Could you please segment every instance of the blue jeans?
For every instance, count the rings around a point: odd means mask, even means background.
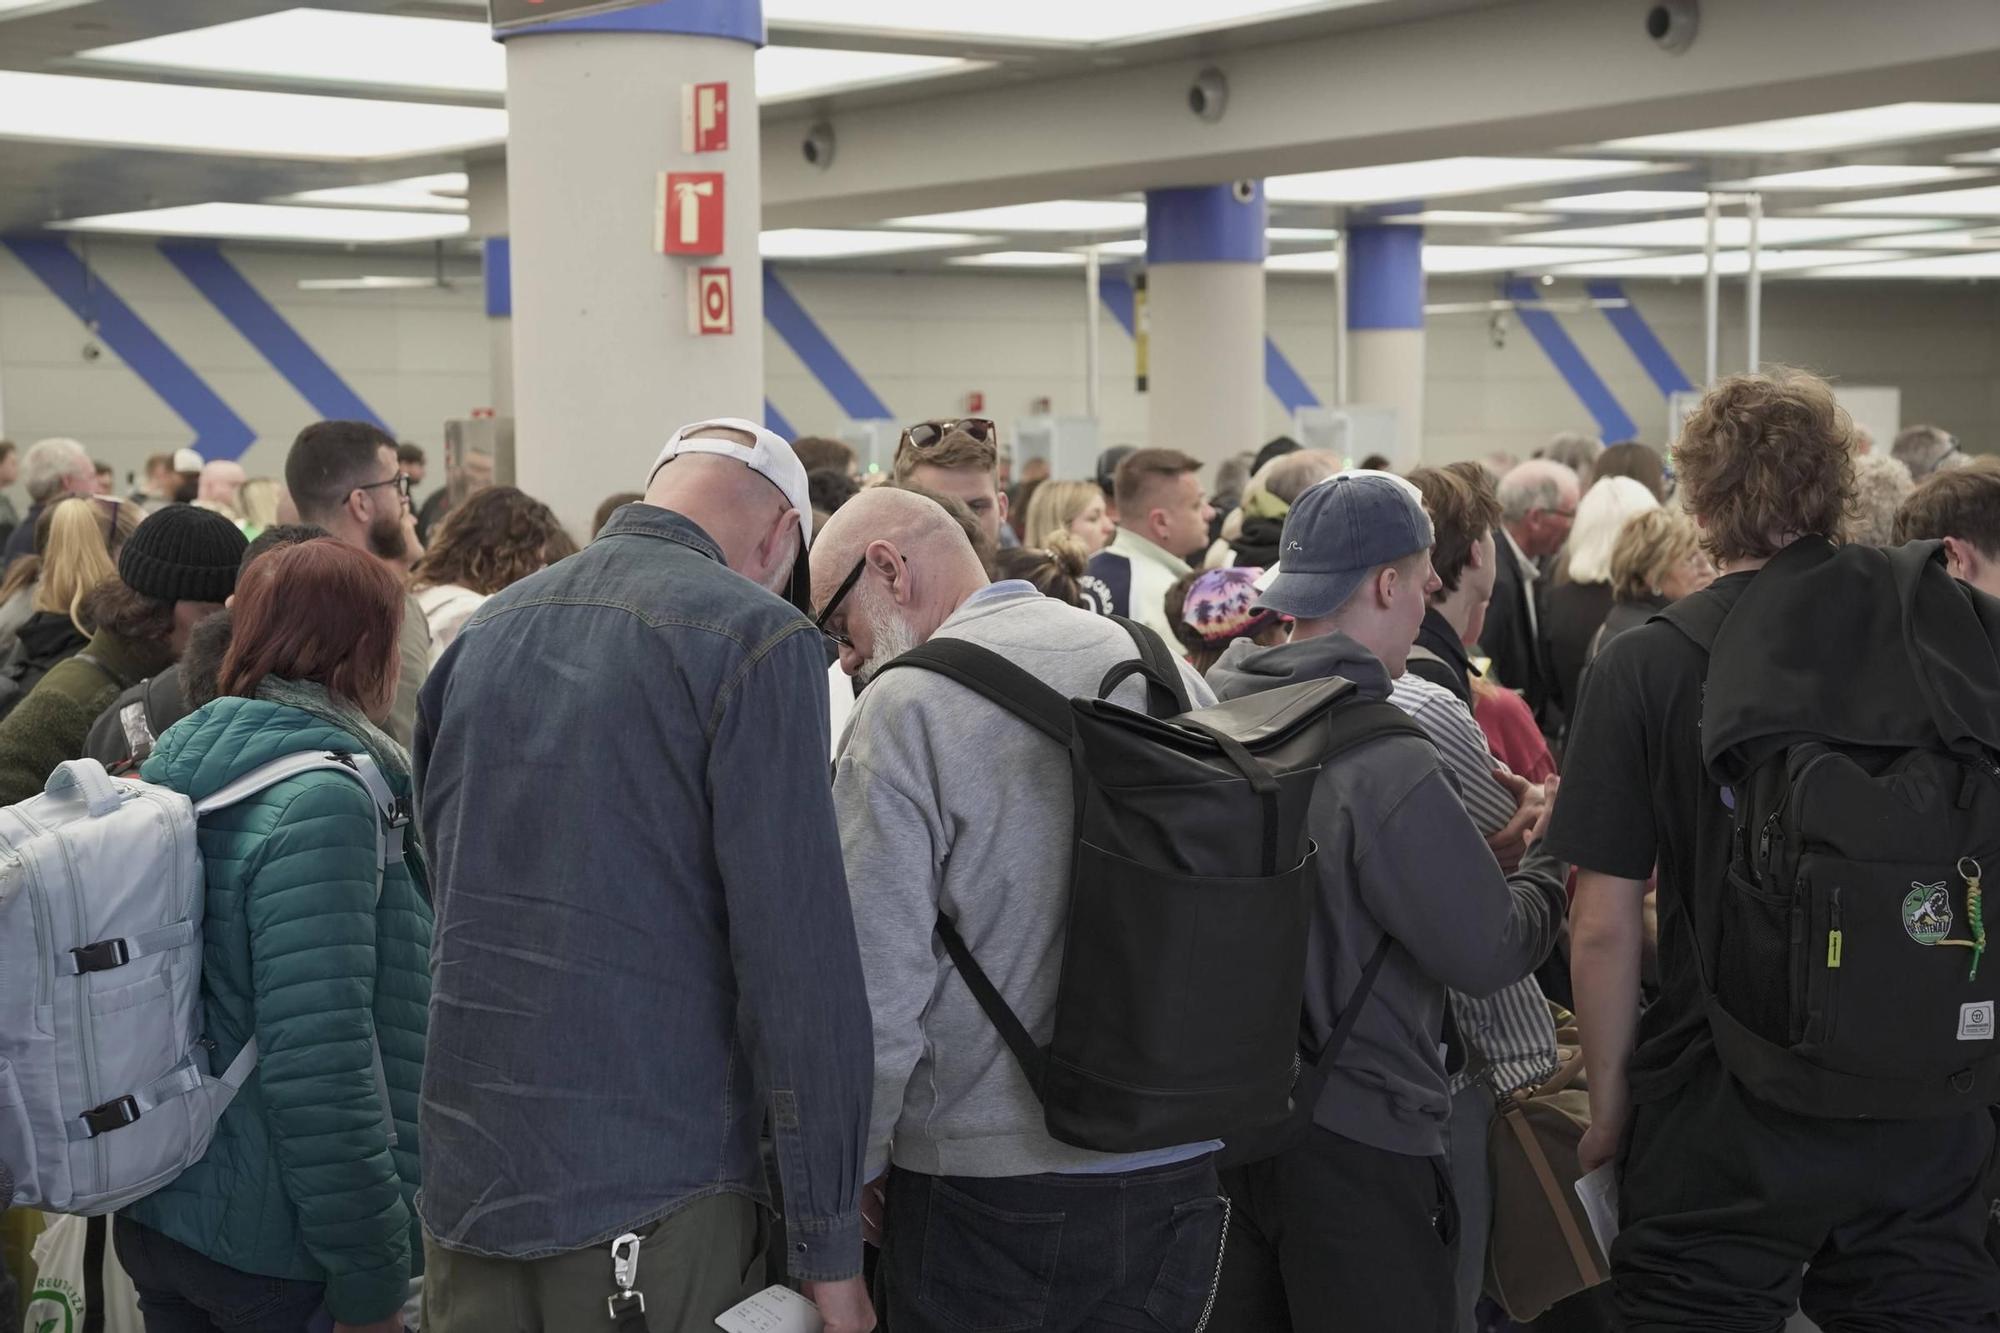
[[[332,1319],[322,1309],[323,1283],[248,1274],[220,1264],[156,1231],[119,1217],[115,1221],[113,1236],[116,1255],[135,1286],[147,1333],[329,1333]]]
[[[888,1328],[897,1333],[1089,1333],[1115,1329],[1194,1333],[1206,1320],[1219,1277],[1225,1213],[1211,1157],[1187,1163],[1115,1175],[1047,1175],[1001,1178],[934,1177],[897,1169],[889,1177],[884,1249],[878,1272]]]

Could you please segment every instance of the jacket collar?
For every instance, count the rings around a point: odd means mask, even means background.
[[[681,514],[655,505],[640,502],[627,505],[618,510],[599,535],[599,539],[625,535],[651,537],[677,543],[722,564],[727,563],[718,544],[695,522]]]
[[[117,681],[122,691],[164,670],[173,663],[172,653],[166,645],[147,641],[135,641],[107,630],[99,630],[83,651]]]
[[[1120,528],[1115,535],[1109,549],[1125,555],[1134,560],[1142,560],[1168,570],[1176,579],[1192,571],[1187,561],[1174,556],[1148,539],[1128,529]]]
[[[1476,675],[1480,674],[1473,665],[1470,654],[1454,628],[1438,608],[1433,606],[1427,608],[1424,620],[1420,628],[1417,643],[1433,652],[1462,676]]]

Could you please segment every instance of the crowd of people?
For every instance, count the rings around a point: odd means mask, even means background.
[[[887,475],[864,480],[850,447],[726,418],[683,426],[578,542],[544,503],[502,484],[414,510],[423,454],[364,422],[314,422],[291,445],[281,482],[182,452],[149,461],[143,495],[113,498],[76,441],[43,440],[17,460],[28,493],[0,588],[0,806],[29,800],[63,762],[84,758],[201,801],[287,754],[364,755],[414,816],[391,854],[369,797],[337,773],[303,772],[202,818],[201,1026],[217,1071],[255,1042],[255,1066],[197,1162],[117,1215],[112,1240],[150,1332],[697,1329],[774,1280],[799,1289],[831,1330],[1499,1330],[1487,1259],[1504,1230],[1490,1153],[1497,1113],[1558,1077],[1586,1069],[1590,1116],[1569,1175],[1615,1164],[1622,1198],[1608,1273],[1527,1326],[1543,1329],[1774,1329],[1799,1303],[1828,1330],[2000,1328],[2000,1272],[1987,1238],[1996,1121],[1983,1103],[1911,1119],[1817,1114],[1743,1072],[1712,931],[1736,917],[1739,800],[1708,744],[1749,727],[1895,749],[1912,708],[1862,707],[1865,725],[1819,715],[1924,658],[1978,782],[2000,778],[2000,463],[1925,425],[1876,455],[1819,379],[1786,370],[1721,381],[1693,412],[1671,450],[1564,435],[1534,458],[1366,468],[1283,439],[1209,465],[1175,449],[1109,449],[1087,479],[1008,471],[994,422],[936,419],[906,429]],[[1242,718],[1277,719],[1338,678],[1376,727],[1312,777],[1299,930],[1276,947],[1303,962],[1288,1135],[1221,1122],[1141,1146],[1053,1130],[1076,1081],[1049,1042],[1081,979],[1065,964],[1081,877],[1124,850],[1074,840],[1096,783],[1063,710],[995,699],[976,664],[997,659],[1025,691],[1138,713],[1233,756]],[[1256,829],[1160,827],[1158,839],[1257,839]],[[1874,968],[1856,904],[1852,970]],[[1843,961],[1836,888],[1827,966]],[[1741,686],[1746,651],[1772,680]]]

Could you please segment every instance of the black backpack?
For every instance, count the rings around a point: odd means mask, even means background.
[[[1708,1019],[1723,1065],[1757,1097],[1802,1115],[1826,1118],[1911,1119],[1955,1115],[2000,1101],[2000,957],[1985,959],[1986,923],[1979,882],[1984,869],[2000,872],[2000,768],[1990,754],[1919,748],[1862,748],[1807,738],[1780,748],[1728,791],[1734,809],[1728,883],[1710,898],[1714,913],[1687,911]],[[1727,615],[1709,598],[1679,601],[1659,615],[1708,653]]]
[[[1284,687],[1192,712],[1174,659],[1153,632],[1122,619],[1141,655],[1110,670],[1094,698],[1068,699],[1005,658],[964,640],[937,638],[889,664],[946,675],[1034,726],[1072,756],[1075,820],[1065,943],[1049,1047],[1039,1047],[979,965],[947,914],[935,928],[957,970],[1008,1046],[1044,1107],[1047,1132],[1061,1143],[1103,1152],[1129,1154],[1282,1125],[1300,1069],[1298,1037],[1318,871],[1306,819],[1320,767],[1333,754],[1381,735],[1422,732],[1392,704],[1362,698],[1350,682],[1337,678]],[[1112,704],[1103,698],[1133,674],[1146,678],[1150,713]]]

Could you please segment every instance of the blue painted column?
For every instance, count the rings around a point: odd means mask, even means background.
[[[1347,240],[1348,350],[1350,358],[1349,395],[1354,405],[1391,408],[1396,414],[1396,444],[1392,457],[1399,471],[1416,466],[1421,460],[1425,374],[1423,236],[1420,226],[1362,225],[1350,227]]]
[[[716,415],[760,420],[763,412],[762,284],[757,242],[761,207],[759,133],[752,57],[763,40],[761,0],[667,0],[637,8],[507,31],[509,137],[507,174],[517,475],[520,487],[546,501],[580,534],[606,493],[641,488],[662,441],[680,424]],[[723,252],[701,256],[660,253],[656,211],[662,172],[722,173]],[[701,83],[726,83],[727,146],[716,151],[690,152],[683,142],[683,88]],[[703,269],[729,270],[731,332],[699,334],[693,310]]]
[[[1147,282],[1149,338],[1148,442],[1152,447],[1178,449],[1205,460],[1218,460],[1241,450],[1254,450],[1270,433],[1266,428],[1264,257],[1267,207],[1260,181],[1240,189],[1235,185],[1155,190],[1147,194]]]

